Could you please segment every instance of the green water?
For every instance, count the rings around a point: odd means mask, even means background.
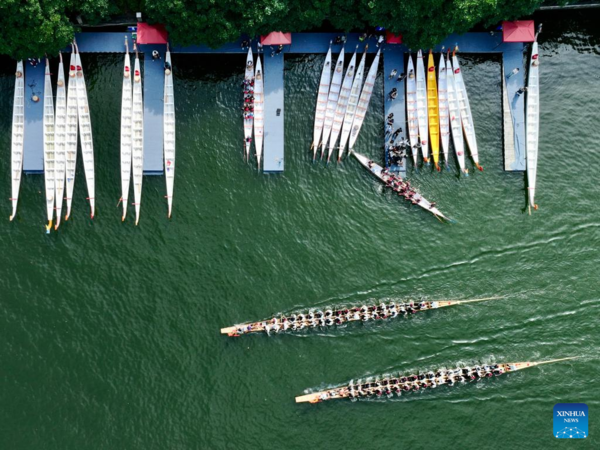
[[[239,57],[174,57],[178,152],[173,219],[166,218],[164,177],[145,177],[141,223],[134,228],[131,211],[126,223],[120,223],[119,144],[121,56],[84,54],[96,148],[97,215],[89,221],[83,170],[78,171],[71,220],[46,237],[42,176],[24,176],[16,222],[0,221],[0,449],[64,449],[403,448],[492,448],[563,448],[552,436],[552,407],[559,402],[586,402],[590,408],[590,437],[577,445],[597,449],[600,392],[598,388],[600,227],[596,105],[599,100],[600,37],[591,20],[579,19],[552,27],[547,23],[541,41],[541,134],[537,202],[541,208],[530,217],[525,212],[524,174],[503,172],[500,60],[460,55],[473,109],[484,172],[458,179],[453,172],[411,174],[413,185],[459,223],[450,226],[392,196],[353,159],[329,167],[310,163],[309,151],[318,78],[324,56],[288,57],[286,64],[286,172],[264,176],[242,161],[239,83],[244,67]],[[541,367],[477,383],[404,396],[390,400],[296,405],[294,396],[370,375],[428,369],[461,363],[541,360],[577,355],[580,360]],[[465,299],[506,294],[505,300],[420,314],[408,319],[290,335],[229,338],[218,335],[220,327],[281,312],[386,299]],[[9,164],[13,61],[3,59],[0,80],[1,197],[10,197]],[[356,150],[381,159],[383,95],[374,98]],[[382,93],[381,73],[376,88]]]

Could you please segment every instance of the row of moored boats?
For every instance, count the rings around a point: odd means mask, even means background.
[[[77,149],[79,140],[87,188],[91,219],[95,214],[95,179],[94,148],[91,119],[86,86],[78,47],[74,41],[66,80],[62,55],[59,62],[55,98],[51,77],[50,62],[46,58],[43,106],[43,151],[46,206],[48,223],[46,228],[49,233],[53,223],[56,230],[60,225],[64,198],[66,207],[65,220],[70,218],[77,163]],[[123,220],[126,216],[129,199],[130,184],[133,178],[135,217],[136,226],[139,220],[142,190],[144,143],[144,114],[142,81],[137,48],[133,71],[126,37],[126,50],[123,77],[121,116],[120,148]],[[23,166],[25,110],[24,81],[25,74],[22,60],[16,66],[11,149],[12,208],[11,221],[16,216]],[[173,81],[170,53],[167,46],[165,61],[164,110],[164,139],[163,144],[169,218],[172,210],[175,158],[175,119]]]
[[[465,153],[468,147],[474,165],[481,171],[475,128],[467,91],[456,52],[441,53],[436,71],[433,51],[429,52],[426,66],[423,54],[419,49],[415,61],[409,53],[406,78],[406,104],[409,154],[416,168],[420,152],[423,162],[428,164],[432,161],[438,171],[442,154],[447,169],[449,167],[451,138],[461,173],[468,176]],[[379,166],[353,150],[362,126],[372,94],[380,58],[379,49],[364,81],[366,46],[357,68],[355,51],[344,75],[345,50],[343,46],[334,66],[332,65],[331,44],[323,66],[319,84],[312,142],[313,162],[316,158],[320,147],[322,160],[326,154],[328,163],[337,145],[339,162],[347,149],[357,157],[362,164],[383,181],[388,181],[380,175],[386,171]],[[537,166],[539,119],[539,104],[538,53],[537,33],[529,63],[526,104],[526,135],[528,193],[529,211],[535,205],[534,200]],[[433,213],[439,217],[444,215]],[[390,77],[395,76],[395,70]]]
[[[250,158],[250,154],[252,145],[252,138],[254,135],[254,146],[258,169],[260,170],[262,155],[264,131],[264,75],[260,55],[258,53],[255,64],[251,48],[249,48],[246,59],[244,80],[242,84],[244,101],[243,106],[244,142],[244,157],[247,162]]]

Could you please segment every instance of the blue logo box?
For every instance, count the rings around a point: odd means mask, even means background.
[[[556,438],[563,439],[582,439],[588,437],[588,406],[583,403],[559,403],[554,406],[553,434]]]

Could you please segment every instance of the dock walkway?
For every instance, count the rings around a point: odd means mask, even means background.
[[[524,85],[523,54],[523,43],[503,43],[501,34],[479,33],[467,33],[463,35],[451,35],[432,50],[437,52],[458,46],[461,53],[501,53],[506,74],[505,80],[510,116],[504,112],[505,123],[509,116],[513,122],[512,132],[505,126],[505,170],[518,171],[525,169],[524,95],[516,95],[517,90]],[[329,41],[334,41],[339,33],[293,33],[291,45],[285,47],[282,53],[271,58],[271,47],[265,46],[265,117],[264,172],[281,172],[284,167],[284,101],[283,78],[285,54],[326,53],[329,47]],[[144,117],[145,121],[144,142],[144,174],[162,174],[163,168],[162,127],[164,78],[162,64],[145,57],[144,68]],[[37,89],[42,95],[44,72],[42,63],[37,68],[27,65],[26,78],[24,169],[25,173],[43,173],[42,119],[43,100],[37,103],[31,101],[31,91]],[[393,67],[402,74],[404,63],[404,54],[410,50],[403,44],[386,44],[383,50],[384,68],[384,97],[394,86],[399,90],[396,101],[385,101],[384,121],[389,113],[393,111],[395,120],[394,128],[401,126],[403,130],[402,136],[406,136],[406,120],[404,102],[405,91],[404,83],[387,79]],[[124,33],[93,32],[76,34],[79,52],[124,53]],[[240,40],[215,49],[202,45],[182,47],[177,45],[171,49],[171,53],[212,53],[245,54],[246,50],[241,47]],[[378,50],[375,39],[360,42],[358,33],[346,34],[346,49],[352,49],[358,44],[362,48],[369,43],[368,53],[374,53]],[[156,48],[164,59],[165,45],[141,45],[139,50],[146,53]],[[516,74],[510,75],[515,68],[520,69]],[[403,168],[392,168],[406,171],[406,161]],[[256,42],[252,42],[253,48],[256,51]],[[334,46],[334,50],[339,51],[339,46]]]

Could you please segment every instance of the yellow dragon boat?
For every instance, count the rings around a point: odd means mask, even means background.
[[[432,51],[430,49],[428,60],[427,85],[427,100],[428,108],[429,128],[431,151],[436,170],[440,171],[439,162],[439,155],[440,129],[438,103],[438,93],[436,79],[436,74],[433,55]]]

